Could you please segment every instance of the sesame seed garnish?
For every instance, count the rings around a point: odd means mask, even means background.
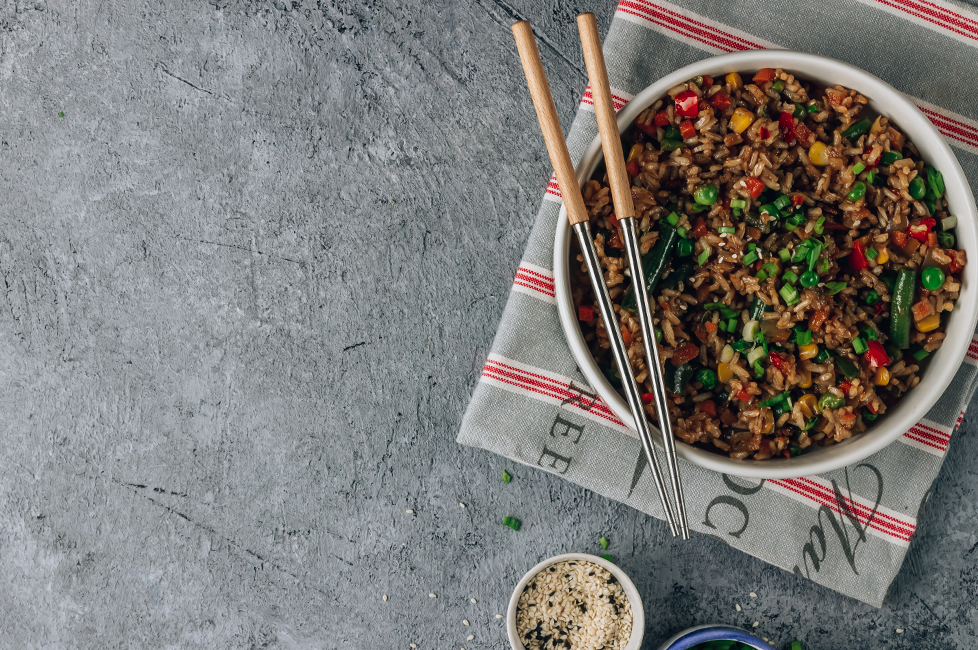
[[[759,622],[757,621],[755,621],[752,625],[753,628],[755,628],[759,626]]]
[[[460,502],[459,501],[459,505],[461,508],[465,508],[467,506],[464,503]]]
[[[436,594],[434,593],[429,593],[429,598],[436,598]]]
[[[411,648],[417,648],[417,644],[413,643],[411,643],[409,644]]]
[[[413,509],[407,509],[405,512],[408,514],[414,514],[414,513]]]
[[[462,622],[464,626],[469,626],[470,624],[468,620],[464,620],[464,618]]]
[[[496,614],[495,617],[497,619],[502,619],[503,617],[503,615],[501,614]]]
[[[900,628],[897,628],[895,633],[902,634],[904,633],[904,629]]]
[[[754,592],[750,592],[749,596],[752,598],[757,598],[757,594]]]
[[[466,639],[466,641],[470,641],[474,640],[474,635],[469,635]]]
[[[477,602],[478,601],[474,598],[471,598],[470,601],[472,604],[476,604]]]
[[[386,602],[388,601],[388,596],[389,595],[385,594],[383,596],[383,601]]]
[[[740,604],[736,604],[736,609],[738,612],[742,611],[742,608]]]

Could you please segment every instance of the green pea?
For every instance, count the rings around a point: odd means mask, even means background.
[[[694,199],[696,203],[703,205],[711,205],[715,204],[718,198],[718,190],[715,184],[706,184],[698,187],[694,192]]]
[[[818,403],[819,410],[832,409],[836,409],[845,405],[845,398],[838,397],[831,393],[825,393],[819,398]]]
[[[654,333],[656,341],[656,342],[661,343],[664,337],[662,329],[658,327],[654,327]]]
[[[899,152],[891,151],[881,153],[881,163],[886,166],[891,165],[898,160],[902,159],[902,156]]]
[[[942,248],[953,248],[955,244],[955,236],[948,232],[939,232],[937,234],[938,242]]]
[[[683,257],[691,255],[694,251],[694,244],[691,240],[687,239],[680,239],[677,245],[677,252],[678,256]]]
[[[704,368],[698,371],[695,377],[702,385],[704,389],[711,390],[716,386],[718,379],[716,373],[709,369]]]
[[[881,299],[880,294],[874,290],[870,290],[865,299],[866,304],[872,306],[878,303]]]
[[[847,198],[849,201],[853,202],[863,199],[866,193],[866,187],[865,183],[861,181],[858,181],[853,184]]]
[[[819,110],[819,106],[815,104],[808,106],[807,111],[810,114],[818,111]]]
[[[940,289],[943,285],[945,280],[945,275],[939,267],[927,267],[922,272],[921,280],[924,288],[933,291]]]
[[[784,85],[783,81],[779,80],[778,80],[773,83],[771,88],[776,92],[780,92],[784,89]]]
[[[908,190],[910,195],[915,199],[922,199],[926,194],[927,188],[924,179],[919,176],[910,181]]]
[[[819,281],[818,275],[814,272],[809,270],[802,273],[800,278],[800,282],[803,287],[811,287],[816,285]]]

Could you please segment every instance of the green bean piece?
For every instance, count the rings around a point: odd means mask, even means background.
[[[668,224],[660,221],[659,232],[659,238],[654,247],[642,257],[642,266],[645,277],[647,292],[651,297],[667,263],[671,259],[673,250],[679,238],[677,230]],[[632,313],[636,313],[637,307],[633,284],[626,292],[622,302],[622,308]]]
[[[916,273],[914,269],[903,267],[898,272],[893,291],[891,307],[890,338],[892,345],[900,349],[908,349],[910,344],[910,333],[912,317],[911,308],[914,299],[916,286]]]
[[[693,377],[695,373],[693,366],[689,363],[685,363],[678,367],[670,363],[666,363],[664,372],[665,388],[674,395],[679,396],[684,395],[687,384]]]
[[[840,356],[835,358],[836,365],[842,373],[847,379],[854,379],[860,376],[860,370],[854,363],[845,357]]]
[[[845,405],[845,398],[838,397],[831,393],[825,393],[819,398],[818,403],[819,410],[832,409],[837,409]]]
[[[849,201],[853,202],[863,199],[866,193],[866,187],[865,183],[861,181],[858,181],[853,184],[847,197]]]
[[[868,132],[872,124],[872,123],[868,118],[864,118],[857,121],[842,132],[842,136],[852,141],[856,140],[861,136]]]
[[[662,152],[667,153],[674,151],[681,148],[683,146],[683,142],[681,140],[669,139],[665,139],[661,144],[660,148]]]

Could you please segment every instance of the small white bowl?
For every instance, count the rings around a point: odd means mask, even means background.
[[[631,124],[643,110],[667,94],[668,89],[698,75],[722,76],[730,72],[752,72],[764,68],[782,68],[802,78],[831,86],[837,84],[856,90],[868,98],[870,108],[893,120],[919,149],[922,158],[943,173],[950,212],[958,217],[957,244],[967,252],[969,263],[964,267],[961,295],[950,317],[943,346],[933,354],[919,385],[905,395],[880,421],[865,432],[833,446],[816,449],[791,459],[738,460],[676,441],[677,453],[681,458],[716,472],[751,478],[788,478],[823,473],[853,464],[877,452],[904,434],[929,411],[948,387],[968,350],[978,317],[978,214],[967,178],[945,140],[928,118],[904,95],[875,76],[853,66],[826,57],[785,50],[761,50],[734,53],[705,59],[673,72],[639,93],[618,113],[617,120],[621,131]],[[592,387],[628,427],[634,428],[628,405],[602,374],[586,346],[572,303],[568,257],[572,235],[562,207],[556,231],[554,267],[557,307],[567,341],[578,365]],[[582,187],[602,159],[600,138],[596,136],[576,169]],[[661,433],[653,428],[654,435],[661,439]]]
[[[627,644],[623,650],[640,650],[643,638],[645,625],[643,605],[637,589],[628,576],[615,564],[597,556],[579,553],[568,553],[549,558],[536,565],[528,571],[518,583],[511,598],[507,612],[507,631],[512,650],[526,650],[518,636],[516,626],[516,619],[517,607],[520,596],[533,577],[546,568],[561,561],[587,561],[598,565],[611,572],[622,586],[623,590],[630,602],[632,613],[632,628],[631,635]]]

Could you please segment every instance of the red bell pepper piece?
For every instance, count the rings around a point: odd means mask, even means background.
[[[880,155],[875,158],[866,158],[866,166],[869,168],[873,168],[879,163]],[[864,152],[864,156],[868,156],[872,154],[873,148],[871,147],[867,147]]]
[[[768,362],[776,367],[779,371],[786,372],[787,364],[785,360],[778,353],[771,351],[768,357]]]
[[[653,403],[654,399],[654,397],[652,393],[646,393],[641,396],[641,401],[645,404],[649,404]]]
[[[797,138],[800,144],[806,147],[810,147],[815,142],[816,138],[815,134],[807,127],[803,121],[799,120],[794,127],[794,134]]]
[[[685,120],[681,122],[679,127],[680,133],[683,139],[686,140],[690,139],[696,136],[697,134],[696,130],[693,124],[690,120]]]
[[[656,113],[654,120],[655,125],[658,127],[664,127],[670,125],[670,119],[667,110],[661,110]]]
[[[703,217],[698,217],[691,232],[692,238],[698,239],[706,235],[708,231]]]
[[[710,98],[709,103],[715,108],[719,110],[724,110],[728,108],[732,105],[732,101],[730,97],[727,93],[720,91],[715,94]]]
[[[852,386],[851,380],[846,379],[839,385],[839,389],[848,397],[848,393]]]
[[[633,177],[638,175],[641,171],[640,165],[637,160],[632,160],[626,164],[626,170],[629,175]]]
[[[946,249],[946,254],[950,256],[953,259],[949,265],[949,272],[956,273],[962,270],[966,263],[966,251],[962,250],[958,251],[949,249]]]
[[[594,317],[594,311],[592,307],[585,305],[580,305],[578,312],[579,320],[587,322],[591,322]]]
[[[908,240],[906,232],[902,231],[895,231],[891,233],[894,244],[899,247],[902,247],[906,245]]]
[[[792,196],[791,200],[793,205],[797,207],[801,205],[804,201],[804,196],[801,194],[797,194]]]
[[[714,81],[712,75],[702,75],[703,82],[702,83],[702,88],[707,89],[713,85]]]
[[[730,202],[731,201],[730,197],[724,197],[724,198],[722,202],[722,206],[724,210],[729,210],[731,209]]]
[[[757,199],[767,186],[759,179],[755,177],[745,177],[742,182],[747,190],[752,199]]]
[[[928,217],[920,220],[919,224],[910,226],[908,230],[908,234],[915,239],[923,243],[927,241],[928,235],[936,224],[936,220],[932,218]]]
[[[695,358],[699,355],[699,346],[692,343],[686,343],[677,350],[672,358],[673,365],[680,366]]]
[[[687,90],[680,93],[675,96],[675,109],[677,114],[684,117],[696,117],[698,113],[699,96],[691,90]]]
[[[775,70],[770,68],[766,68],[761,70],[753,76],[753,81],[758,84],[762,84],[775,79]]]
[[[889,358],[882,344],[877,341],[867,341],[868,350],[864,354],[864,359],[870,368],[876,368],[888,366],[890,362]]]
[[[857,240],[853,244],[853,248],[848,257],[850,267],[854,271],[859,271],[868,268],[868,260],[861,242]]]
[[[619,228],[619,223],[615,214],[613,213],[607,217],[608,220],[615,229]]]
[[[759,130],[760,139],[765,140],[770,137],[770,133],[768,129],[762,126]]]
[[[711,417],[716,417],[717,415],[716,403],[712,400],[706,400],[699,403],[699,409]]]
[[[786,143],[791,144],[794,139],[794,117],[786,112],[781,112],[779,119],[779,127]]]
[[[743,388],[736,394],[736,398],[743,402],[750,402],[753,396],[748,392],[747,388]]]

